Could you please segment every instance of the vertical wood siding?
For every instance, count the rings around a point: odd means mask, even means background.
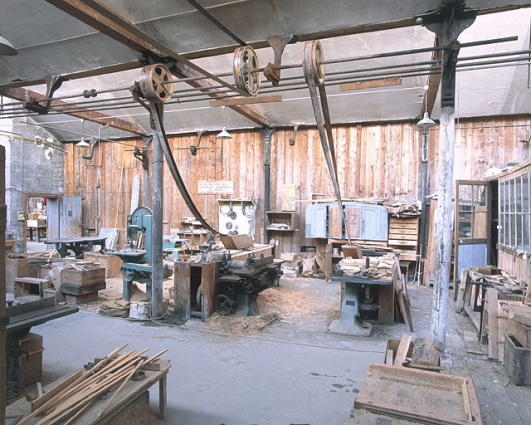
[[[385,124],[360,124],[333,127],[339,182],[344,199],[372,198],[412,202],[418,200],[420,192],[421,148],[421,134],[414,122]],[[263,243],[264,158],[263,133],[259,131],[232,132],[233,139],[221,141],[215,139],[215,134],[204,134],[196,157],[191,155],[189,147],[197,141],[196,134],[169,138],[176,163],[192,197],[205,218],[217,229],[218,223],[218,195],[198,195],[198,180],[230,180],[234,182],[234,198],[245,198],[254,195],[259,197],[256,225],[256,242]],[[125,243],[126,218],[130,208],[133,176],[142,175],[140,201],[145,190],[141,162],[133,157],[132,146],[144,147],[143,140],[126,140],[124,144],[104,142],[96,146],[92,160],[80,159],[87,151],[71,146],[65,157],[65,196],[83,196],[83,221],[88,235],[95,228],[94,191],[98,182],[99,227],[118,227],[122,229],[120,243]],[[293,135],[292,128],[274,131],[271,141],[271,210],[281,209],[281,187],[286,184],[296,184],[298,233],[271,232],[270,237],[279,241],[279,252],[299,252],[299,245],[315,245],[315,241],[304,237],[305,210],[317,193],[333,199],[333,188],[323,156],[319,136],[315,128],[299,128],[294,147],[288,144]],[[527,153],[518,141],[523,130],[515,125],[531,125],[529,118],[510,118],[462,120],[456,124],[455,163],[454,179],[481,179],[485,171],[492,167],[503,168],[509,162],[522,160]],[[171,228],[177,228],[183,217],[191,216],[166,167],[164,173],[164,233],[169,234]],[[437,191],[438,127],[433,127],[429,133],[430,151],[429,173],[431,194]]]

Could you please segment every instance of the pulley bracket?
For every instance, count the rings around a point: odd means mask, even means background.
[[[30,101],[23,104],[24,108],[37,113],[40,115],[45,115],[49,112],[51,105],[52,98],[55,91],[61,87],[62,83],[66,78],[62,76],[55,75],[45,77],[45,81],[47,86],[46,98],[47,100],[43,106],[40,102],[33,98],[30,98]]]

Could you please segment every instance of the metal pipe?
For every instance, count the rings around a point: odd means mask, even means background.
[[[158,132],[152,123],[153,137],[152,170],[152,241],[151,245],[152,267],[152,271],[151,275],[152,281],[152,318],[158,318],[164,317],[163,298],[163,198],[163,154],[159,132]],[[163,115],[163,103],[155,105],[159,110],[159,114],[162,119]]]
[[[7,392],[6,385],[6,354],[7,324],[8,322],[6,304],[6,272],[3,265],[0,269],[0,375],[2,378],[0,381],[0,423],[5,423],[5,416]],[[5,254],[5,243],[6,215],[7,207],[5,203],[5,179],[2,175],[0,178],[0,257],[4,262]],[[0,160],[1,168],[5,170],[5,147],[0,145]]]
[[[419,235],[420,254],[419,275],[419,286],[423,281],[424,262],[426,250],[426,246],[428,238],[427,231],[428,228],[427,223],[428,216],[427,211],[427,201],[426,197],[427,195],[429,182],[428,179],[428,160],[429,130],[427,127],[422,129],[421,164],[421,211]]]
[[[269,245],[269,236],[267,228],[267,221],[268,223],[267,213],[270,209],[270,188],[271,172],[270,168],[271,162],[271,137],[272,133],[277,129],[275,128],[269,128],[269,127],[262,130],[265,136],[264,139],[264,210],[263,214],[264,220],[264,243]]]

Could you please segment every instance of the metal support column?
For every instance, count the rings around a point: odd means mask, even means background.
[[[465,4],[458,0],[448,0],[438,10],[418,17],[418,21],[425,25],[427,29],[437,34],[444,49],[442,81],[438,181],[438,203],[436,229],[436,248],[434,281],[432,305],[432,335],[445,346],[445,341],[447,325],[447,314],[452,242],[451,234],[454,154],[455,124],[455,90],[456,66],[460,43],[456,40],[463,30],[472,25],[477,14],[476,10],[465,10]]]
[[[262,130],[265,136],[264,141],[264,244],[269,244],[269,236],[267,228],[267,213],[270,209],[270,180],[271,172],[270,168],[271,158],[271,137],[272,133],[277,129],[274,128],[265,128]]]
[[[153,141],[152,145],[153,149],[152,160],[152,209],[153,213],[152,222],[152,289],[152,317],[159,318],[165,314],[163,306],[163,205],[163,165],[164,161],[162,148],[159,133],[152,123],[153,135]],[[156,106],[161,117],[163,117],[163,104],[159,102]]]

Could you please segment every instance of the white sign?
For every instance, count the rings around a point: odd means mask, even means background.
[[[198,194],[223,194],[232,195],[234,192],[234,185],[233,181],[198,181]]]

